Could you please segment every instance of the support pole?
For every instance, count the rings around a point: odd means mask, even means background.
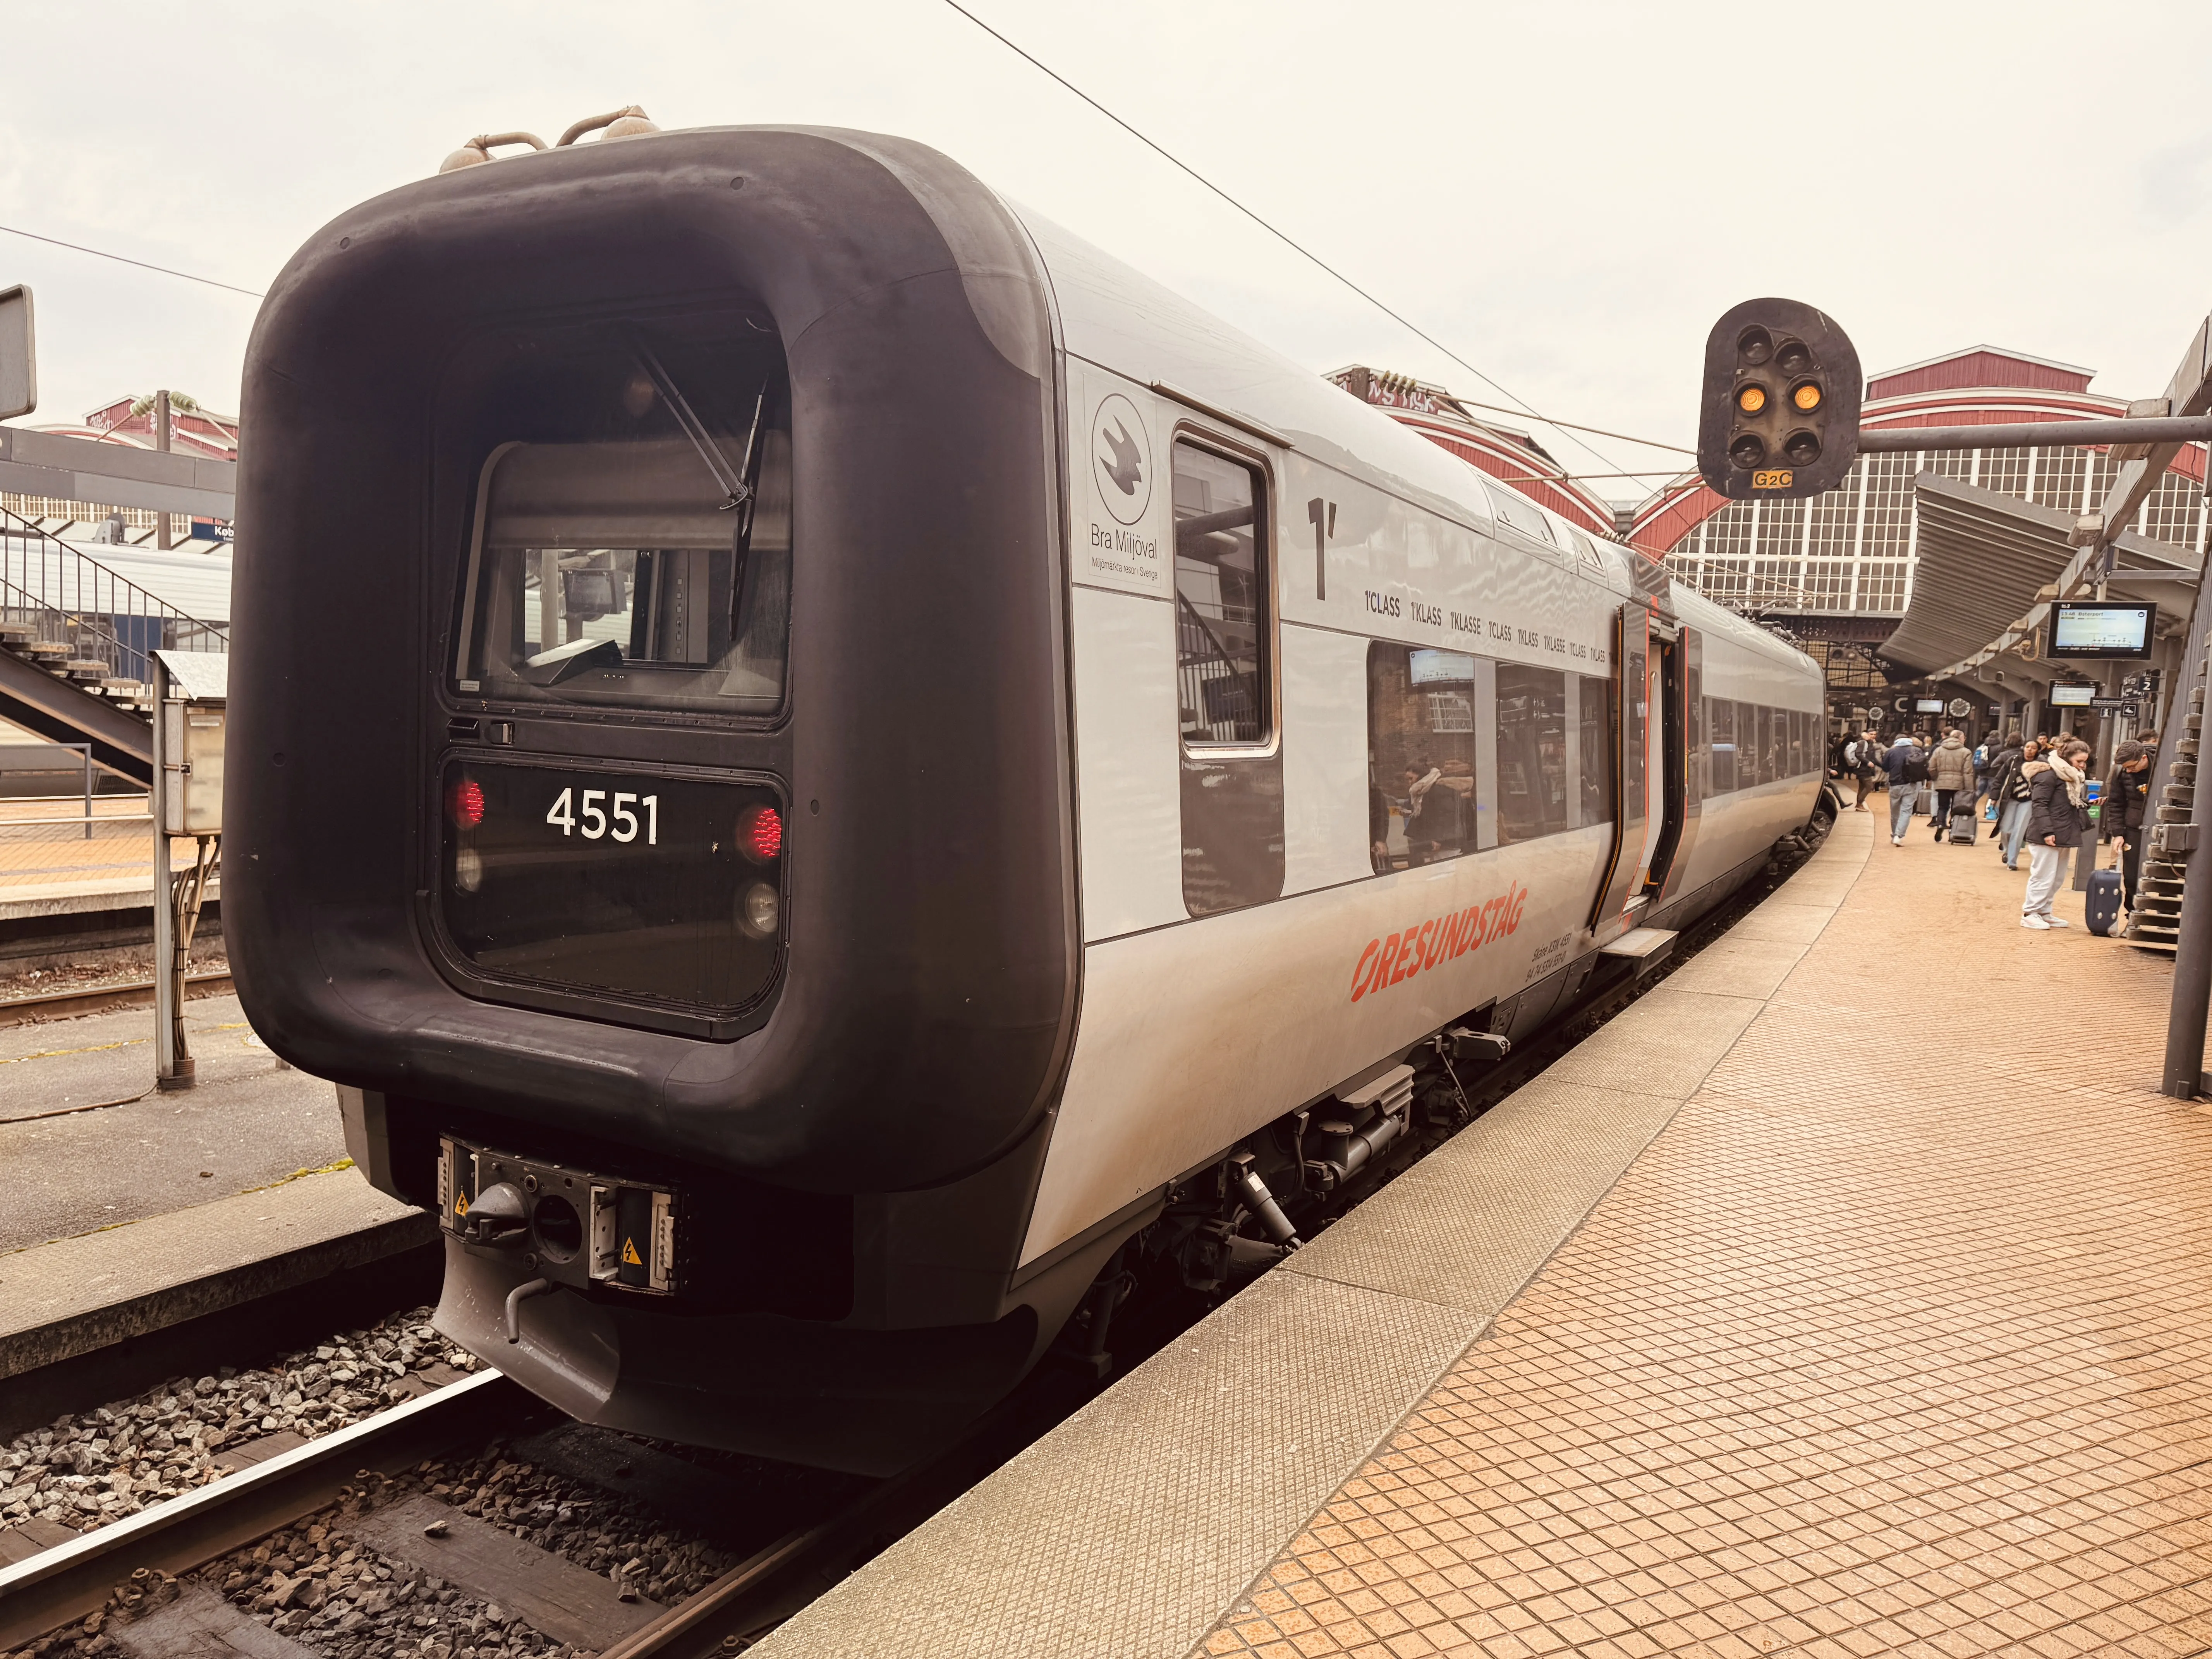
[[[2191,797],[2189,825],[2195,843],[2186,855],[2182,905],[2176,926],[2176,952],[2161,1091],[2172,1098],[2191,1099],[2202,1091],[2208,1013],[2212,1013],[2212,847],[2203,787],[2208,781],[2200,775]],[[2203,675],[2194,660],[2188,678],[2197,684],[2185,693],[2185,681],[2177,681],[2168,727],[2161,733],[2160,765],[2154,769],[2153,778],[2161,780],[2154,803],[2163,795],[2166,758],[2177,754],[2183,737],[2201,738]],[[2212,642],[2205,629],[2212,617],[2204,600],[2209,583],[2200,586],[2193,609],[2188,637],[2191,655],[2199,661]]]
[[[171,823],[181,817],[181,757],[172,756],[172,706],[175,695],[167,670],[157,653],[151,653],[155,690],[151,811],[154,823],[154,970],[156,1088],[167,1091],[194,1087],[196,1069],[184,1034],[182,1015],[188,935],[180,940],[178,885],[172,866]],[[173,706],[181,714],[181,702]]]

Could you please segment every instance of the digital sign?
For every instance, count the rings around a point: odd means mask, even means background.
[[[2148,656],[2156,614],[2155,605],[2125,603],[2058,603],[2052,605],[2050,629],[2050,654],[2054,657],[2125,659]]]
[[[2094,684],[2054,684],[2050,688],[2049,702],[2052,708],[2087,708],[2091,706],[2096,692]]]

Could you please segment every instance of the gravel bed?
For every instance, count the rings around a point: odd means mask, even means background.
[[[102,1613],[0,1659],[121,1655],[112,1629],[166,1603],[184,1583],[204,1583],[270,1627],[328,1659],[506,1659],[526,1656],[586,1659],[501,1608],[356,1541],[349,1525],[384,1504],[423,1492],[613,1580],[618,1588],[666,1606],[698,1591],[737,1559],[639,1504],[522,1460],[502,1437],[472,1456],[423,1464],[398,1477],[363,1480],[318,1516],[177,1579],[153,1573],[119,1589]],[[258,1369],[183,1380],[19,1436],[0,1451],[0,1522],[10,1526],[33,1516],[88,1531],[220,1476],[214,1457],[224,1446],[289,1428],[312,1439],[411,1396],[401,1376],[441,1363],[471,1370],[479,1363],[436,1336],[421,1307]]]
[[[137,1396],[58,1419],[46,1427],[21,1433],[0,1449],[0,1527],[37,1516],[82,1532],[124,1518],[149,1504],[192,1489],[221,1474],[214,1457],[226,1446],[289,1428],[309,1438],[356,1422],[413,1395],[401,1378],[441,1362],[466,1371],[479,1362],[434,1334],[423,1306],[390,1317],[368,1330],[345,1333],[313,1349],[289,1354],[270,1367],[173,1380]]]
[[[0,1002],[33,996],[96,990],[145,983],[153,977],[153,958],[150,952],[121,957],[94,964],[58,966],[0,975]],[[192,975],[228,971],[227,957],[220,945],[205,948],[196,946],[189,957],[188,972]]]
[[[118,1655],[112,1629],[172,1600],[182,1583],[204,1583],[264,1625],[327,1659],[392,1659],[420,1654],[432,1659],[589,1659],[589,1654],[540,1633],[497,1604],[477,1599],[437,1577],[358,1543],[350,1528],[378,1507],[424,1492],[611,1579],[620,1588],[666,1606],[697,1592],[734,1564],[734,1557],[670,1526],[665,1516],[513,1457],[501,1440],[472,1457],[423,1464],[398,1477],[365,1480],[318,1516],[174,1581],[156,1574],[118,1590],[101,1613],[8,1657]]]

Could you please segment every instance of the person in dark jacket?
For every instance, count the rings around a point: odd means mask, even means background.
[[[1915,799],[1928,775],[1927,757],[1915,736],[1901,732],[1883,757],[1892,812],[1893,847],[1903,847],[1905,833],[1910,829]]]
[[[2027,831],[2031,859],[2031,875],[2022,907],[2021,927],[2039,930],[2064,927],[2071,924],[2052,915],[2052,901],[2063,878],[2069,851],[2077,846],[2088,827],[2085,768],[2089,754],[2088,745],[2076,738],[2063,740],[2045,762],[2030,762],[2022,770],[2030,775],[2030,810]]]
[[[1987,793],[1997,810],[1990,836],[2001,840],[2000,854],[2009,868],[2016,862],[2019,833],[2023,831],[2028,802],[2017,795],[2021,769],[2027,760],[2035,758],[2039,750],[2032,738],[2024,743],[2009,738],[1991,759],[1987,782]]]
[[[2100,794],[2099,836],[2118,843],[2124,908],[2133,910],[2139,881],[2142,838],[2147,814],[2148,782],[2153,752],[2138,741],[2124,741],[2115,749],[2113,769]]]

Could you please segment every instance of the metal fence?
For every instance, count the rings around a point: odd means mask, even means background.
[[[66,647],[69,660],[100,664],[107,677],[152,685],[150,653],[157,649],[228,652],[228,637],[221,629],[185,614],[18,514],[0,507],[0,629],[19,651],[35,644]]]

